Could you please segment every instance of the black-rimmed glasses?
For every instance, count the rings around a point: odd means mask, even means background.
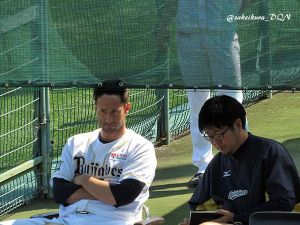
[[[218,141],[222,141],[224,138],[225,133],[232,127],[230,125],[227,129],[220,133],[215,135],[210,136],[205,133],[204,132],[203,136],[207,141],[212,142],[216,140]]]

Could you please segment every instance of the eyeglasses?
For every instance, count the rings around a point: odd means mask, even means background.
[[[212,136],[208,136],[205,132],[203,135],[203,136],[207,141],[212,142],[217,140],[218,141],[222,141],[224,138],[225,133],[232,127],[230,125],[227,129],[220,133]]]

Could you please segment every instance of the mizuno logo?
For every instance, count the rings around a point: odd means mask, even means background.
[[[227,170],[229,171],[224,171],[223,173],[223,177],[229,177],[230,175],[231,170]]]

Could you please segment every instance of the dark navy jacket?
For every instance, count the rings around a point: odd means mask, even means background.
[[[230,211],[234,213],[234,220],[248,224],[249,217],[253,212],[260,211],[289,211],[293,210],[295,204],[300,201],[300,181],[298,173],[294,163],[290,155],[283,146],[283,145],[273,140],[268,139],[255,136],[249,133],[249,137],[237,151],[231,155],[226,155],[219,153],[215,156],[208,166],[202,179],[189,202],[191,209],[194,210],[198,204],[202,204],[211,198],[222,208]]]

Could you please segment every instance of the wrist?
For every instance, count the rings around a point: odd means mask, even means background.
[[[74,182],[75,184],[80,186],[84,186],[84,185],[89,179],[91,177],[85,174],[81,174],[83,175],[76,175],[73,180],[73,184]]]

